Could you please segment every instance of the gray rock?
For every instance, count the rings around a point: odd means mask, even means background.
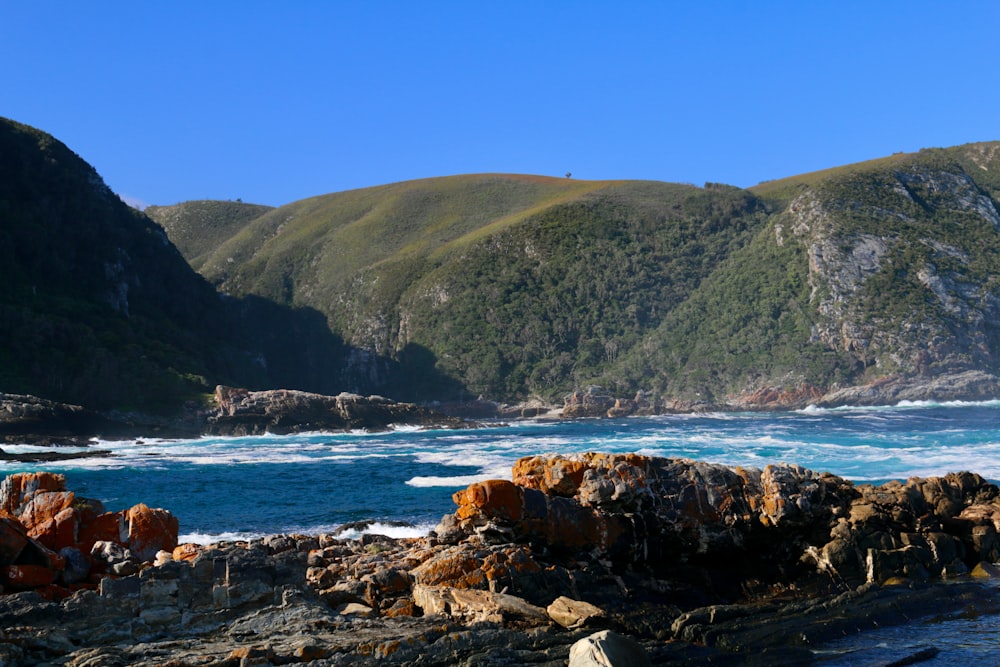
[[[652,663],[642,646],[630,638],[622,636],[608,630],[604,630],[576,642],[571,648],[569,654],[569,667],[651,667]]]

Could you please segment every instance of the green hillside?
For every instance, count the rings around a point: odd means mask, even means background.
[[[642,389],[664,397],[725,402],[760,388],[809,385],[825,390],[900,375],[936,375],[973,369],[996,372],[998,351],[996,194],[1000,185],[998,143],[906,153],[767,183],[747,191],[722,185],[691,186],[651,182],[595,182],[507,175],[472,175],[408,182],[316,197],[270,211],[247,224],[203,261],[201,271],[227,294],[252,295],[324,313],[332,330],[348,344],[399,363],[399,375],[384,375],[388,389],[417,399],[483,395],[495,399],[552,398],[594,382],[623,395]]]
[[[837,395],[901,378],[923,382],[976,372],[987,379],[961,395],[978,395],[1000,385],[1000,143],[984,143],[898,155],[761,184],[749,190],[712,183],[702,187],[646,181],[584,181],[520,175],[486,174],[427,179],[318,196],[275,209],[236,202],[190,202],[138,212],[121,203],[90,166],[51,136],[11,121],[0,121],[0,350],[0,391],[32,394],[91,407],[170,411],[218,383],[336,393],[345,390],[422,401],[475,398],[560,400],[566,393],[595,384],[620,397],[643,391],[658,399],[736,407],[757,405],[751,397],[774,390]]]
[[[214,333],[229,329],[221,315],[220,300],[213,288],[190,268],[159,227],[115,196],[91,167],[50,135],[0,118],[0,285],[0,390],[80,403],[91,407],[172,408],[182,399],[204,390],[208,373],[226,378],[240,363],[240,354]]]
[[[145,214],[164,228],[172,241],[195,269],[200,268],[205,257],[254,219],[273,209],[273,207],[229,201],[210,201],[202,200],[185,202],[170,206],[150,206],[143,210]]]
[[[724,257],[746,244],[767,219],[762,203],[748,192],[726,186],[698,187],[654,182],[597,182],[505,175],[474,175],[408,182],[314,198],[276,209],[249,223],[202,264],[202,272],[225,292],[238,296],[254,294],[289,305],[312,307],[325,313],[333,330],[351,345],[396,359],[402,367],[394,388],[410,398],[481,395],[496,398],[557,397],[579,383],[590,381],[615,363],[687,297]]]

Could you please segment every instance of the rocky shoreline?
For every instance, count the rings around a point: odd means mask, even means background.
[[[0,460],[35,462],[111,455],[107,450],[90,449],[94,439],[117,440],[151,437],[172,438],[194,438],[204,435],[239,436],[317,431],[383,430],[399,425],[442,428],[467,428],[475,426],[474,422],[420,405],[397,402],[378,396],[365,397],[348,393],[331,396],[292,390],[251,391],[244,389],[218,386],[209,409],[188,405],[180,416],[160,417],[154,415],[117,412],[100,413],[75,406],[26,395],[0,394],[0,443],[32,445],[47,448],[47,452],[9,453],[0,449]],[[69,451],[71,447],[82,451]]]
[[[429,406],[394,401],[380,396],[363,396],[347,393],[331,396],[285,389],[256,391],[219,385],[209,407],[187,404],[180,415],[162,416],[115,411],[101,412],[27,395],[0,394],[0,443],[37,445],[51,450],[43,453],[13,454],[0,450],[0,460],[36,461],[109,455],[108,451],[57,451],[65,447],[90,448],[94,439],[118,440],[148,437],[193,438],[203,435],[243,436],[269,433],[280,434],[315,431],[383,430],[400,425],[434,428],[466,428],[478,426],[477,420],[608,418],[717,411],[777,411],[819,407],[894,405],[902,401],[957,401],[990,400],[1000,396],[1000,378],[982,371],[968,371],[930,377],[885,377],[864,386],[824,389],[803,384],[787,387],[764,387],[718,402],[652,399],[641,391],[632,397],[614,396],[595,386],[566,395],[561,406],[535,400],[515,405],[479,399],[460,403],[435,403]]]
[[[139,506],[115,514],[64,489],[60,476],[44,473],[10,476],[0,488],[0,567],[5,595],[0,595],[0,663],[7,665],[352,665],[375,664],[476,665],[492,664],[593,665],[601,653],[629,654],[628,664],[809,664],[821,643],[868,629],[952,613],[999,614],[1000,489],[971,472],[869,487],[788,464],[745,470],[683,459],[595,453],[523,458],[514,466],[512,479],[476,483],[454,494],[456,509],[426,538],[395,539],[371,534],[350,540],[334,535],[285,535],[205,546],[177,543],[177,524],[168,511]]]

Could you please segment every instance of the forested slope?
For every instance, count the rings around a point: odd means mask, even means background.
[[[733,402],[763,388],[807,386],[820,393],[891,377],[933,377],[972,370],[995,373],[998,347],[997,270],[997,144],[975,144],[890,157],[772,182],[747,190],[712,184],[703,187],[653,182],[596,182],[504,175],[481,175],[422,180],[317,197],[271,211],[247,225],[210,255],[201,270],[223,290],[318,309],[348,344],[397,360],[405,371],[394,388],[414,396],[479,395],[500,399],[556,398],[593,382],[623,395],[640,390],[691,401]]]

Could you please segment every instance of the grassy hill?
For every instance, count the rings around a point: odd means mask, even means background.
[[[150,206],[143,210],[145,214],[164,228],[175,246],[181,251],[193,268],[199,269],[206,256],[244,227],[247,223],[273,209],[273,207],[229,201],[211,201],[201,200],[185,202],[170,206]]]
[[[124,205],[85,162],[49,135],[10,121],[0,121],[0,351],[0,389],[108,408],[168,409],[220,382],[336,393],[345,390],[416,400],[558,398],[593,383],[625,396],[641,389],[661,398],[740,406],[759,389],[807,387],[819,393],[901,377],[934,379],[973,370],[1000,377],[1000,143],[986,143],[902,154],[762,184],[749,190],[712,183],[703,187],[646,181],[584,181],[520,175],[486,174],[427,179],[318,196],[275,209],[234,202],[191,202],[149,209],[149,217]]]
[[[998,369],[997,226],[993,199],[1000,187],[999,144],[975,144],[899,155],[766,183],[748,190],[710,184],[703,187],[651,182],[597,182],[495,174],[420,180],[316,197],[273,210],[251,221],[204,258],[200,271],[227,294],[253,294],[287,305],[317,309],[347,344],[397,362],[401,373],[386,379],[392,389],[416,398],[481,395],[493,398],[554,398],[593,382],[622,393],[643,389],[664,396],[725,401],[763,387],[813,385],[822,389],[868,382],[880,377]]]
[[[593,380],[657,327],[664,316],[685,301],[721,260],[748,242],[753,232],[767,222],[763,204],[748,192],[726,186],[698,187],[654,182],[597,182],[508,175],[472,175],[409,182],[317,197],[276,209],[249,223],[207,258],[200,270],[224,291],[236,296],[252,294],[291,305],[324,311],[333,330],[350,345],[396,359],[402,366],[393,388],[410,397],[441,397],[457,390],[459,396],[481,395],[497,398],[557,397],[575,385]]]

